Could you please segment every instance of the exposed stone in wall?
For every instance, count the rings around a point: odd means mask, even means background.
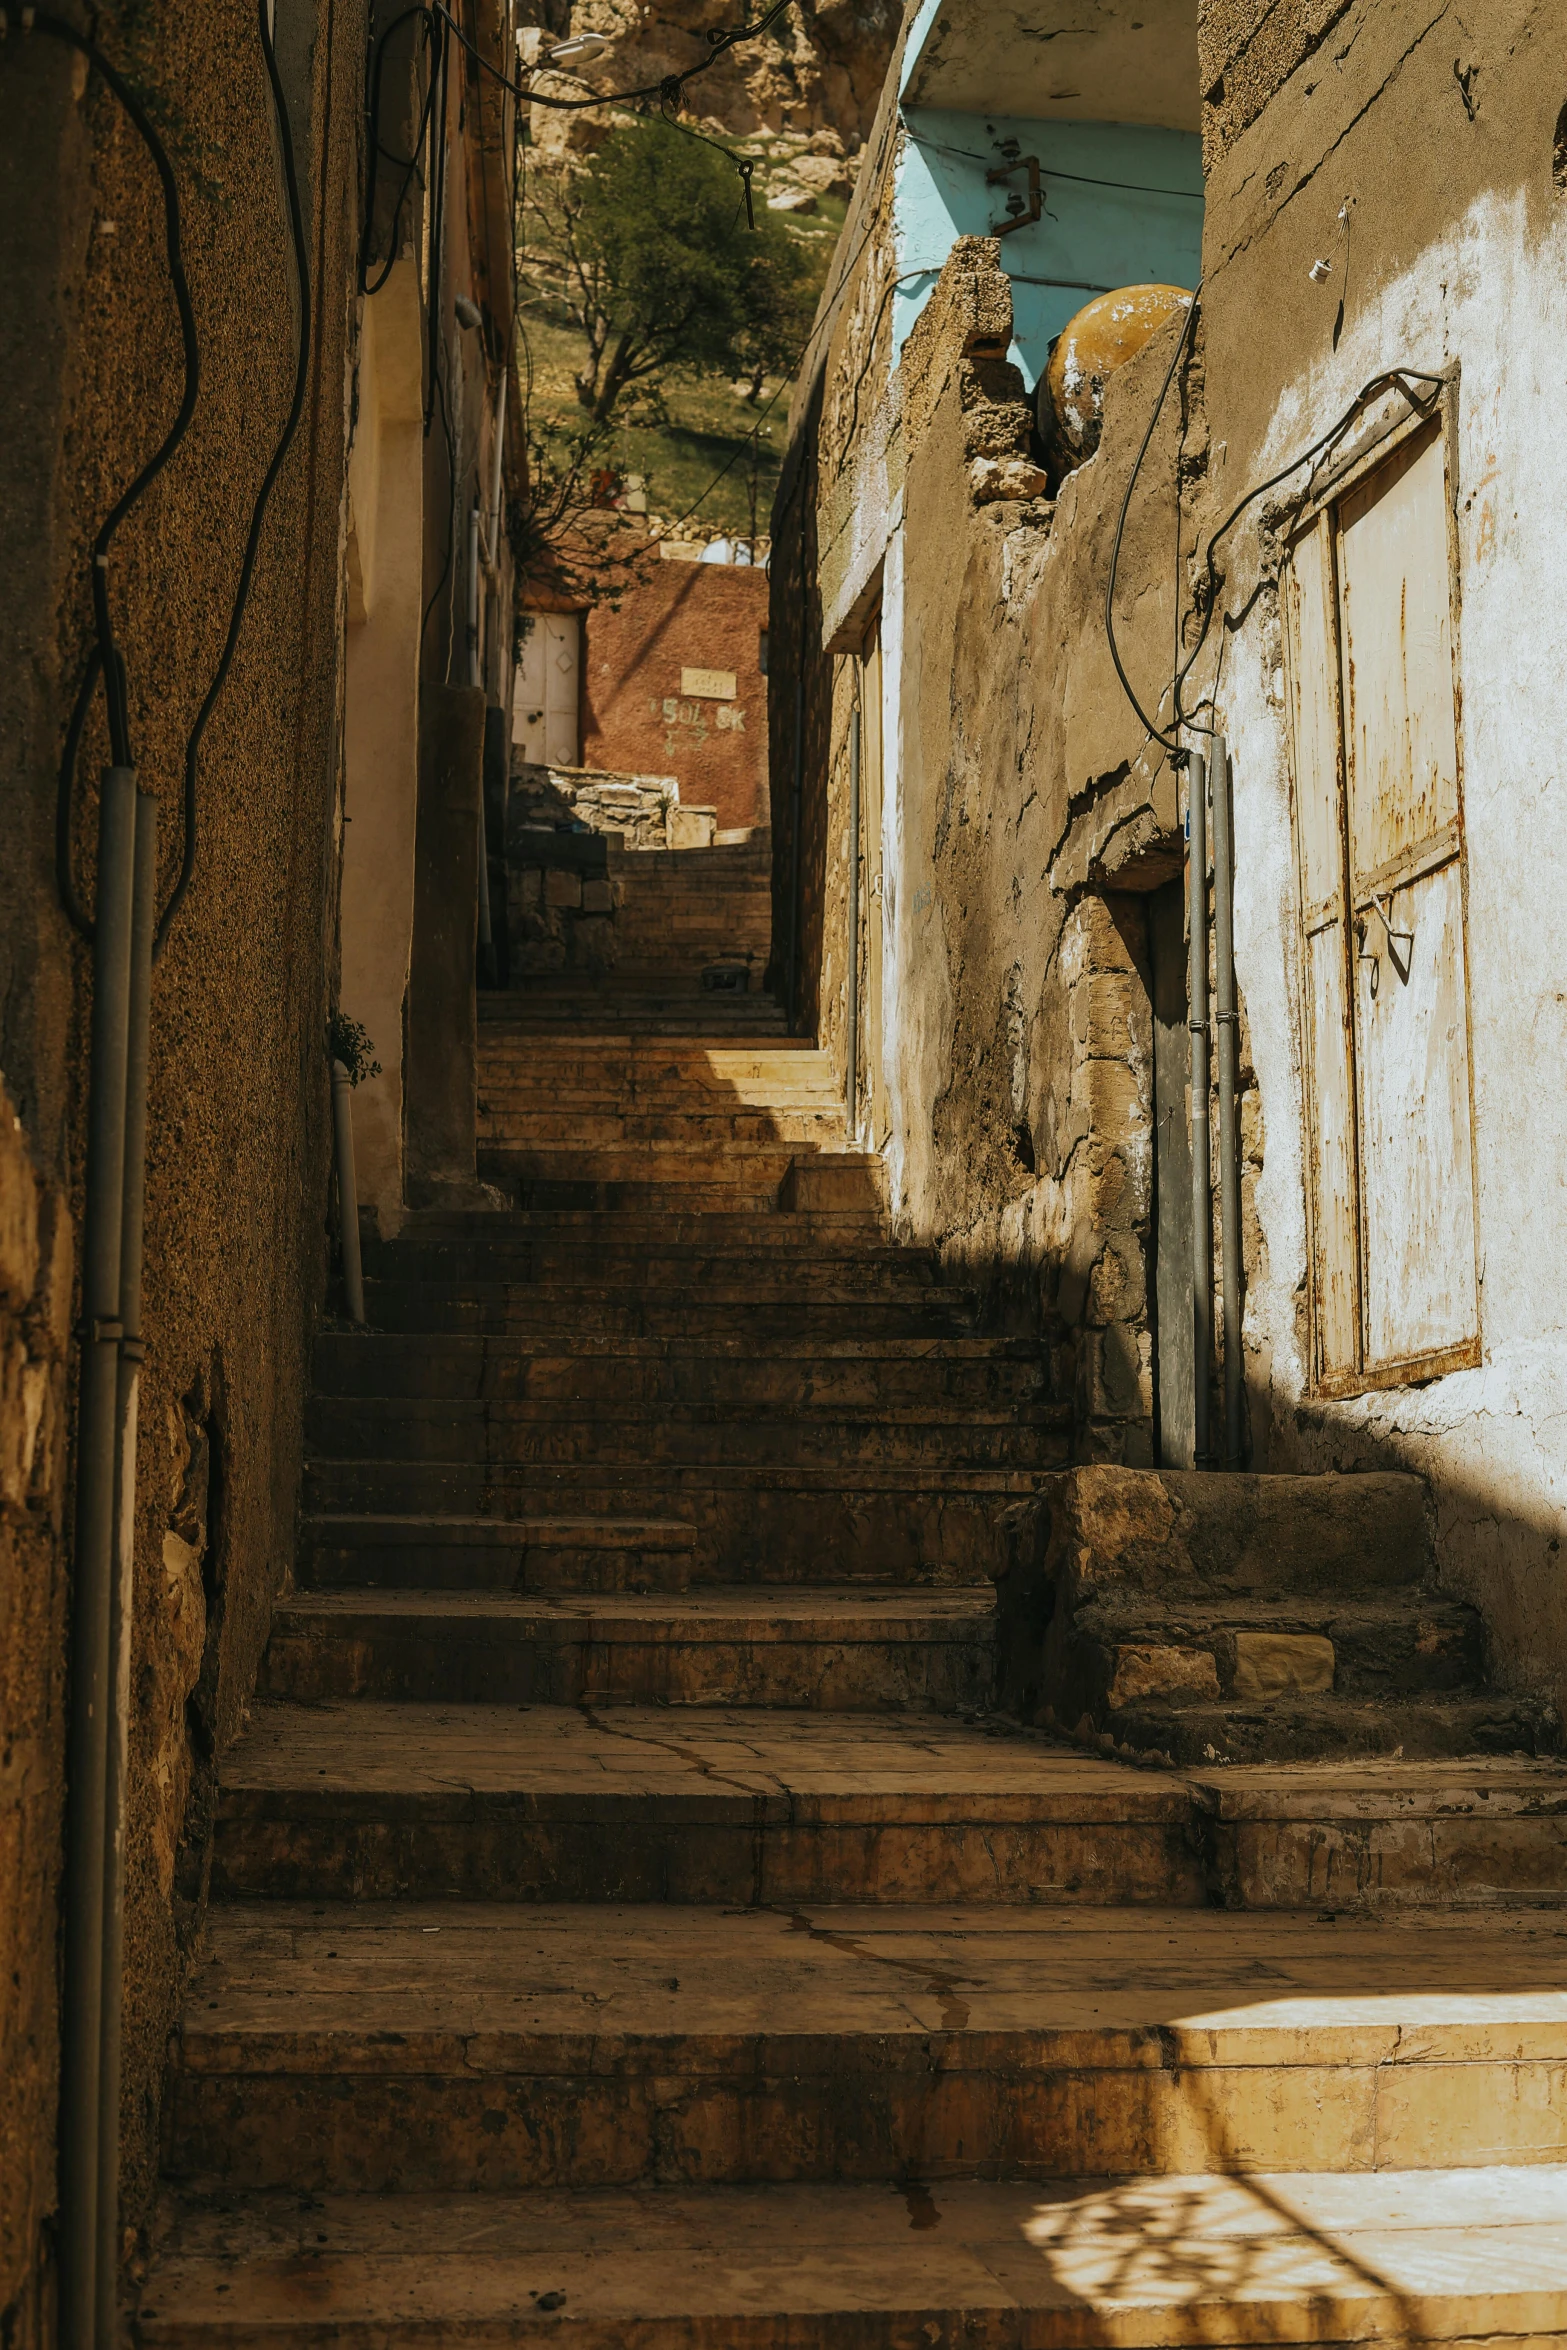
[[[37,2341],[46,2294],[44,2221],[54,2202],[52,2135],[57,2092],[56,1907],[63,1808],[65,1561],[62,1537],[67,1352],[72,1284],[72,1235],[65,1199],[39,1177],[4,1080],[0,1077],[0,1916],[4,1921],[4,1995],[0,2002],[0,2292],[6,2335],[23,2350]]]
[[[888,850],[886,987],[895,994],[893,1151],[899,1227],[982,1280],[996,1322],[1038,1333],[1075,1457],[1138,1462],[1152,1457],[1152,1366],[1148,1276],[1152,1114],[1151,1035],[1142,894],[1183,869],[1175,774],[1138,725],[1116,680],[1103,630],[1104,584],[1120,502],[1180,325],[1160,333],[1108,386],[1103,448],[1050,500],[1020,380],[1004,356],[1011,334],[1010,290],[994,239],[959,240],[877,406],[856,402],[838,342],[823,371],[820,437],[800,417],[795,461],[821,465],[823,627],[833,652],[849,653],[875,572],[853,539],[852,500],[875,475],[901,502],[895,823]],[[1189,500],[1204,468],[1200,364],[1192,362],[1155,435],[1123,544],[1118,616],[1124,659],[1154,699],[1168,674],[1174,485]],[[847,746],[856,664],[807,669],[807,758],[813,709],[831,748],[808,773],[804,823],[818,827],[819,859],[802,902],[821,925],[803,944],[817,1037],[841,1062],[845,1056],[848,964]],[[868,386],[874,379],[874,303],[861,285],[843,301]],[[783,500],[774,585],[801,551]]]
[[[179,1850],[190,1837],[201,1860],[191,1708],[205,1685],[213,1749],[236,1734],[292,1547],[308,1322],[324,1281],[330,1095],[322,1039],[329,994],[346,339],[363,120],[364,7],[289,9],[289,91],[311,224],[313,360],[303,421],[270,508],[236,660],[201,757],[196,877],[154,976],[131,1732],[123,2146],[126,2217],[134,2227],[151,2197],[163,2068],[184,1965]],[[45,2320],[37,2288],[53,2212],[60,1804],[68,1630],[58,1476],[71,1304],[70,1222],[81,1206],[91,968],[58,906],[52,843],[61,737],[91,631],[88,561],[93,535],[172,417],[181,373],[158,182],[137,138],[95,77],[73,81],[68,55],[42,38],[6,50],[7,135],[0,143],[0,346],[12,425],[0,457],[8,558],[0,584],[0,634],[12,651],[0,692],[7,757],[0,783],[0,1051],[11,1101],[0,1115],[0,1224],[10,1230],[23,1138],[34,1163],[36,1269],[6,1246],[1,1434],[6,1632],[0,1748],[0,1912],[7,1922],[0,2109],[0,2336],[24,2350]],[[178,870],[185,735],[219,661],[253,499],[290,400],[294,301],[276,143],[253,6],[230,0],[194,11],[110,3],[93,17],[95,36],[145,98],[172,151],[201,356],[201,394],[187,440],[115,540],[110,593],[131,683],[131,727],[141,781],[160,798],[164,902]],[[171,1416],[218,1356],[244,1367],[231,1392],[221,1550],[227,1597],[217,1644],[209,1608],[195,1688],[190,1582],[172,1589],[164,1556],[171,1511]],[[83,737],[74,844],[90,900],[97,778],[108,753],[98,705]]]

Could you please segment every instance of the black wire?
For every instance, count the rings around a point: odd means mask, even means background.
[[[449,482],[448,520],[443,565],[423,612],[419,641],[421,654],[431,615],[451,569],[456,528],[455,513],[458,486],[456,453],[452,426],[446,399],[444,382],[439,371],[439,350],[431,361],[435,372],[435,389],[441,412]]]
[[[155,936],[154,955],[160,955],[193,878],[197,851],[197,777],[200,749],[206,728],[226,684],[248,604],[263,525],[272,493],[302,415],[307,386],[311,338],[311,295],[308,259],[290,120],[268,22],[268,0],[258,0],[258,28],[279,138],[298,289],[299,313],[294,390],[289,410],[256,497],[223,651],[211,684],[198,711],[186,744],[182,817],[184,841],[180,872]]]
[[[563,111],[577,111],[656,98],[664,100],[672,91],[677,98],[686,83],[706,72],[732,46],[762,36],[786,11],[794,0],[776,0],[754,24],[708,33],[709,55],[697,65],[663,78],[660,82],[629,90],[603,93],[580,99],[565,99],[534,91],[527,85],[510,78],[485,55],[440,0],[431,0],[430,14],[443,18],[451,31],[488,74],[521,101]]]
[[[432,67],[432,80],[439,91],[431,121],[432,154],[428,286],[427,301],[429,377],[424,396],[423,431],[427,439],[431,428],[438,364],[441,327],[440,313],[445,224],[449,103],[449,47],[443,30],[437,36],[437,51]]]
[[[1115,532],[1105,596],[1104,617],[1109,648],[1122,689],[1150,739],[1156,740],[1172,754],[1180,750],[1179,740],[1165,734],[1142,708],[1122,662],[1114,630],[1114,596],[1123,536],[1136,483],[1178,366],[1192,339],[1200,305],[1201,283],[1191,297],[1186,317],[1127,484]]]
[[[794,1],[775,0],[755,24],[708,33],[709,55],[697,65],[650,85],[570,100],[539,92],[507,74],[488,57],[440,0],[421,0],[419,5],[404,10],[378,37],[370,70],[368,142],[370,160],[365,225],[361,241],[360,280],[362,290],[377,291],[385,282],[397,253],[396,233],[402,207],[419,160],[430,119],[428,98],[419,123],[412,155],[404,161],[404,175],[393,214],[391,248],[385,268],[373,288],[366,285],[370,228],[377,175],[377,158],[385,153],[379,137],[380,85],[386,43],[401,26],[417,15],[438,28],[443,61],[448,37],[452,35],[486,73],[521,104],[535,104],[561,111],[576,111],[656,99],[671,126],[716,148],[733,162],[742,179],[748,220],[755,226],[751,189],[754,161],[674,119],[671,109],[679,106],[686,83],[710,69],[728,49],[766,33]]]
[[[103,79],[137,129],[157,172],[163,197],[167,264],[180,325],[185,378],[179,410],[164,439],[108,513],[94,540],[90,565],[90,587],[96,640],[73,706],[59,771],[56,828],[57,884],[63,908],[80,935],[91,940],[95,929],[79,898],[71,870],[70,852],[75,769],[92,694],[100,677],[104,683],[112,759],[122,767],[132,764],[126,670],[114,637],[108,589],[108,557],[117,530],[173,456],[190,424],[199,391],[200,355],[193,310],[183,264],[178,193],[167,152],[139,97],[95,42],[60,17],[39,10],[24,27],[77,50]]]
[[[1446,377],[1400,365],[1369,380],[1331,428],[1304,451],[1242,497],[1210,537],[1204,555],[1202,622],[1193,652],[1174,680],[1175,721],[1178,726],[1184,722],[1180,693],[1202,651],[1212,623],[1218,581],[1213,559],[1218,545],[1249,505],[1279,486],[1302,467],[1331,452],[1367,407],[1390,390],[1398,392],[1417,416],[1428,417],[1437,407]],[[1437,387],[1429,399],[1422,402],[1409,388],[1410,383],[1425,382]]]
[[[1204,191],[1176,190],[1098,178],[1064,170],[1041,159],[1042,176],[1133,193],[1159,195],[1202,203],[1206,200]],[[905,118],[904,129],[912,144],[990,166],[993,159],[977,152],[955,148],[946,143],[926,138],[909,128]]]
[[[382,145],[379,133],[381,79],[387,43],[404,22],[419,17],[427,50],[433,39],[428,11],[422,4],[407,8],[388,26],[375,47],[370,69],[367,108],[368,132],[368,171],[360,245],[358,277],[361,291],[371,295],[383,289],[398,258],[402,212],[410,188],[418,170],[435,93],[435,75],[430,73],[410,155],[404,159],[393,155]],[[385,264],[374,284],[368,282],[379,164],[383,158],[404,170],[393,208]]]

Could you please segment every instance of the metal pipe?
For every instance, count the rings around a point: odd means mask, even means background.
[[[857,700],[851,714],[850,731],[849,884],[847,1106],[851,1141],[858,1137],[859,958],[859,878],[861,767],[861,711]]]
[[[800,833],[802,810],[804,754],[804,637],[802,628],[795,685],[795,718],[791,830],[791,880],[787,1018],[789,1029],[793,1031],[797,1014],[798,946],[800,925],[801,849]]]
[[[1240,1150],[1237,1118],[1236,1069],[1238,1043],[1233,928],[1233,890],[1232,769],[1225,742],[1219,737],[1214,744],[1212,778],[1215,962],[1215,1045],[1218,1080],[1219,1165],[1221,1196],[1221,1278],[1224,1393],[1224,1460],[1226,1468],[1240,1467],[1244,1448],[1241,1227],[1240,1222]]]
[[[352,1085],[348,1070],[340,1060],[334,1059],[331,1066],[336,1170],[345,1293],[350,1319],[361,1325],[366,1321],[360,1242],[351,1109]]]
[[[1194,1464],[1200,1468],[1210,1463],[1210,1364],[1212,1349],[1212,1214],[1209,1124],[1209,1023],[1206,814],[1206,763],[1201,753],[1191,753],[1188,762],[1189,792],[1188,842],[1190,1098],[1192,1192],[1193,1368]]]
[[[468,683],[471,688],[481,688],[479,616],[481,533],[480,509],[476,498],[470,513],[469,528],[466,628]],[[481,769],[478,835],[478,951],[481,976],[490,978],[493,963],[493,936],[488,867],[487,829],[483,778]]]
[[[503,368],[499,383],[494,434],[491,489],[486,552],[487,563],[493,569],[498,562],[499,555],[503,460],[506,417],[506,399],[508,384],[508,370]]]
[[[82,1350],[78,1425],[68,1777],[69,1832],[66,1856],[60,2124],[60,2331],[62,2350],[95,2350],[98,2311],[99,2183],[109,1689],[115,1544],[115,1464],[119,1393],[120,1303],[136,815],[134,770],[107,769],[101,785],[82,1284]]]
[[[132,905],[127,1024],[119,1305],[121,1327],[117,1388],[115,1554],[111,1600],[106,1767],[102,1988],[99,2085],[96,2293],[98,2341],[107,2346],[118,2339],[120,2132],[126,1807],[132,1649],[140,1375],[144,1355],[141,1328],[151,978],[157,917],[157,798],[139,789],[135,794]]]

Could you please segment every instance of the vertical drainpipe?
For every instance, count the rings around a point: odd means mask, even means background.
[[[1211,1463],[1209,1370],[1212,1348],[1212,1214],[1209,1124],[1209,1024],[1206,813],[1206,760],[1195,751],[1188,758],[1189,798],[1188,835],[1190,1102],[1192,1185],[1192,1230],[1194,1466],[1205,1468]]]
[[[848,892],[848,975],[847,1106],[851,1144],[858,1137],[859,958],[859,881],[861,769],[861,709],[857,698],[850,720],[849,887]]]
[[[343,1061],[332,1059],[331,1077],[336,1173],[345,1298],[349,1319],[362,1326],[366,1321],[355,1170],[352,1119],[352,1080]]]
[[[100,800],[83,1266],[68,1774],[69,1825],[66,1861],[60,2136],[60,2330],[62,2350],[94,2350],[98,2335],[100,2226],[100,2155],[110,1689],[116,1549],[116,1441],[119,1418],[121,1277],[137,795],[134,769],[119,766],[104,772]]]
[[[1240,1157],[1236,1099],[1237,1021],[1233,929],[1233,848],[1232,767],[1223,738],[1215,738],[1212,777],[1216,1005],[1214,1025],[1218,1072],[1219,1159],[1221,1195],[1221,1289],[1225,1419],[1224,1464],[1233,1470],[1241,1465],[1244,1439],[1243,1418],[1242,1277],[1240,1214]]]
[[[118,2333],[120,2096],[121,2080],[126,1803],[133,1619],[139,1386],[144,1353],[141,1326],[151,979],[156,925],[158,801],[139,789],[135,796],[130,972],[128,1002],[119,1296],[122,1331],[117,1388],[115,1539],[109,1650],[99,2095],[96,2289],[98,2341],[110,2345]]]
[[[479,612],[480,594],[481,518],[477,495],[469,516],[466,612],[467,680],[470,687],[482,689]],[[478,838],[478,953],[480,976],[489,981],[493,968],[493,940],[490,898],[484,782],[481,769]]]
[[[797,1011],[798,946],[800,922],[801,856],[800,832],[803,789],[804,677],[804,640],[802,627],[795,681],[794,743],[791,830],[791,874],[787,1006],[787,1023],[790,1033],[794,1031]]]

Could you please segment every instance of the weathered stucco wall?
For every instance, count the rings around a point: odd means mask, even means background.
[[[767,822],[767,683],[762,664],[762,636],[768,625],[769,588],[765,573],[749,566],[653,559],[614,602],[593,609],[584,616],[581,680],[582,764],[615,772],[670,774],[677,779],[682,805],[714,808],[721,829],[752,828]],[[687,687],[687,672],[721,672],[734,680],[731,694]]]
[[[960,241],[880,397],[867,403],[882,303],[875,279],[848,293],[819,396],[822,425],[801,416],[800,479],[816,464],[822,654],[806,673],[828,742],[808,778],[805,820],[819,828],[820,878],[806,950],[818,1037],[846,1068],[849,946],[848,745],[863,618],[880,598],[883,767],[880,892],[862,920],[880,924],[881,1000],[858,1047],[864,1091],[885,1096],[873,1137],[887,1149],[895,1214],[907,1237],[932,1241],[987,1282],[996,1316],[1041,1333],[1079,1457],[1152,1458],[1149,1278],[1152,1107],[1145,894],[1182,871],[1176,776],[1132,712],[1115,678],[1102,620],[1111,541],[1133,459],[1173,352],[1173,326],[1111,383],[1103,448],[1052,500],[1034,453],[1021,376],[1004,358],[1012,333],[1010,289],[992,240]],[[1121,637],[1127,665],[1157,691],[1169,661],[1174,503],[1169,487],[1132,505],[1121,556]],[[1194,378],[1161,420],[1145,462],[1149,481],[1173,484],[1179,437],[1189,480],[1203,463]],[[774,575],[800,554],[782,499]]]
[[[1557,1074],[1567,1039],[1558,937],[1567,870],[1559,819],[1561,646],[1567,641],[1567,584],[1561,560],[1561,352],[1567,329],[1567,201],[1552,174],[1557,122],[1567,91],[1567,29],[1558,10],[1514,0],[1482,11],[1426,0],[1330,5],[1284,9],[1210,5],[1203,10],[1209,189],[1206,313],[1216,516],[1324,432],[1370,378],[1393,364],[1456,372],[1457,673],[1460,695],[1482,1363],[1427,1384],[1333,1402],[1311,1395],[1305,1325],[1307,1130],[1299,1008],[1300,958],[1277,580],[1279,542],[1247,517],[1225,559],[1224,606],[1243,618],[1228,635],[1219,701],[1237,756],[1238,958],[1268,1135],[1247,1301],[1247,1366],[1258,1458],[1272,1467],[1407,1463],[1432,1478],[1443,1576],[1486,1611],[1500,1670],[1516,1684],[1567,1696],[1566,1492],[1561,1444],[1567,1292],[1558,1271],[1567,1135]],[[1333,265],[1324,284],[1307,277],[1319,255]]]
[[[131,1737],[124,2128],[128,2216],[148,2204],[166,2040],[202,1902],[213,1758],[238,1727],[292,1543],[306,1332],[325,1272],[327,1093],[322,1044],[332,923],[332,814],[337,775],[339,527],[345,439],[345,322],[362,101],[363,9],[295,1],[278,25],[308,189],[316,341],[304,417],[271,507],[234,668],[201,757],[196,878],[154,977]],[[55,45],[17,33],[0,54],[5,189],[0,190],[0,313],[7,409],[0,482],[8,555],[0,581],[0,720],[10,753],[0,780],[0,1064],[5,1070],[5,1311],[24,1402],[58,1382],[72,1304],[64,1207],[80,1218],[90,977],[86,953],[60,913],[54,878],[55,781],[66,714],[88,645],[87,553],[99,521],[166,428],[178,395],[179,357],[155,176],[116,103]],[[291,256],[255,9],[225,0],[201,11],[109,5],[95,17],[97,38],[150,103],[174,158],[202,361],[201,401],[179,455],[121,531],[110,576],[140,775],[161,799],[163,896],[179,865],[178,798],[185,734],[218,661],[255,494],[288,406],[294,369]],[[0,2064],[0,2330],[17,2346],[49,2337],[67,1620],[59,1423],[44,1415],[24,1496],[8,1373],[5,1419],[6,1645],[0,1820],[4,2002]],[[96,713],[82,748],[75,852],[89,895],[97,778],[107,747]],[[36,1243],[13,1241],[31,1166],[39,1219]]]

